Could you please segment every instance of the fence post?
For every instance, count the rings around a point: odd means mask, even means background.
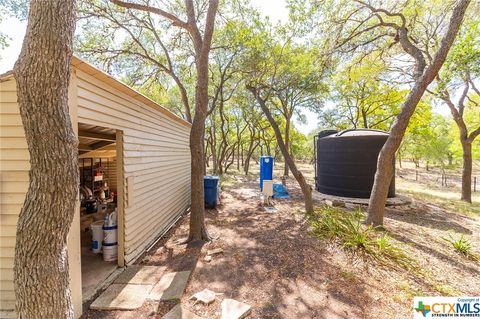
[[[442,187],[447,187],[447,175],[443,173],[442,174]]]
[[[474,177],[474,185],[473,189],[475,189],[472,191],[476,192],[476,187],[477,177]]]
[[[418,172],[416,169],[415,174],[416,172],[415,181],[418,181]]]

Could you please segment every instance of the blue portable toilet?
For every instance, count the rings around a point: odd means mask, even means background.
[[[218,187],[219,177],[217,176],[204,176],[204,202],[205,208],[215,208],[217,204],[218,191]]]
[[[263,180],[272,180],[273,178],[273,157],[269,155],[265,155],[260,157],[260,190],[263,190]]]

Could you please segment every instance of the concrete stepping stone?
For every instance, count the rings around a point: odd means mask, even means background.
[[[208,304],[212,303],[215,299],[217,294],[214,292],[208,289],[205,289],[201,291],[196,293],[189,298],[191,299],[195,299],[197,303],[197,301],[198,301],[208,305]]]
[[[163,300],[167,300],[180,299],[182,296],[187,284],[191,271],[182,271],[180,272],[174,272],[163,275],[159,282],[154,286],[149,295],[147,299],[157,301]]]
[[[165,270],[165,267],[157,266],[145,266],[133,265],[125,269],[113,283],[120,284],[140,284],[155,285],[161,278]]]
[[[251,310],[251,306],[247,304],[240,302],[237,301],[233,299],[224,299],[221,304],[221,319],[240,319],[244,318],[249,315],[249,314]]]
[[[123,284],[111,284],[90,306],[91,309],[98,310],[134,310],[140,308],[143,304],[152,288],[152,285]]]
[[[222,248],[218,248],[211,250],[207,250],[207,256],[210,256],[222,253],[224,252]]]
[[[161,318],[164,319],[203,319],[184,307],[180,304],[178,304],[173,308],[165,315]]]

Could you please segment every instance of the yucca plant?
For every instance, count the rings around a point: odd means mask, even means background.
[[[415,263],[414,259],[409,257],[402,248],[398,247],[391,237],[384,233],[378,233],[374,227],[363,225],[364,213],[360,210],[356,210],[352,212],[344,211],[338,208],[326,207],[322,207],[309,215],[308,220],[313,233],[317,238],[325,240],[331,240],[341,245],[346,250],[355,254],[359,254],[365,257],[373,259],[380,264],[394,264],[406,268],[413,267]]]
[[[459,238],[455,239],[450,233],[448,238],[444,237],[441,238],[448,242],[449,242],[457,252],[464,256],[475,260],[479,260],[479,256],[473,251],[473,248],[471,243],[468,239],[464,237],[464,234],[461,234]]]

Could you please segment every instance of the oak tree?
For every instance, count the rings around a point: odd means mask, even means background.
[[[392,165],[395,155],[400,146],[411,117],[430,83],[434,80],[443,64],[462,24],[465,13],[470,2],[469,0],[459,0],[453,9],[438,46],[431,45],[430,41],[417,41],[414,25],[420,18],[416,14],[408,18],[398,7],[399,3],[394,1],[395,9],[387,9],[372,1],[354,0],[357,5],[346,20],[353,21],[347,31],[347,36],[340,41],[340,45],[348,45],[354,50],[380,43],[384,51],[399,45],[403,54],[408,56],[413,66],[407,68],[411,71],[412,87],[403,104],[390,130],[390,134],[379,155],[377,163],[377,169],[368,208],[368,215],[366,223],[376,226],[383,225],[384,212],[389,186],[394,173]],[[436,54],[431,53],[432,49],[436,49]],[[408,1],[403,8],[407,7]],[[396,52],[397,58],[400,53]]]
[[[173,26],[181,28],[186,31],[193,46],[194,54],[194,61],[196,73],[195,86],[195,113],[192,120],[192,126],[190,136],[191,168],[191,200],[190,229],[187,241],[198,240],[210,240],[205,224],[204,193],[203,177],[204,175],[204,143],[205,123],[208,111],[209,99],[208,91],[209,85],[209,54],[210,54],[215,22],[219,1],[217,0],[209,0],[204,19],[203,28],[199,23],[197,10],[193,0],[185,0],[185,18],[182,18],[161,8],[132,2],[117,0],[110,0],[115,4],[130,10],[139,10],[145,12],[152,13],[171,22]]]
[[[79,180],[77,139],[70,118],[68,104],[68,91],[76,11],[76,1],[51,0],[47,1],[32,0],[30,4],[27,29],[20,55],[14,67],[19,107],[30,156],[29,186],[17,225],[14,270],[14,282],[17,318],[74,318],[69,281],[67,247],[67,236],[73,219],[77,201]]]

